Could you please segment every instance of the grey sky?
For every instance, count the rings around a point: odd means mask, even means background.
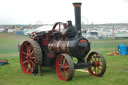
[[[36,22],[40,20],[41,22],[46,24],[53,23],[57,22],[58,21],[66,22],[68,20],[72,20],[74,24],[74,9],[72,5],[73,2],[78,2],[76,1],[82,2],[81,13],[82,11],[82,21],[84,21],[86,23],[124,23],[128,23],[128,10],[127,12],[128,6],[128,0],[0,0],[0,24],[36,24]]]

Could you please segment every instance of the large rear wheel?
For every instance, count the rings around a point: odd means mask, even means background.
[[[92,52],[88,55],[88,60],[86,61],[92,64],[92,66],[88,68],[88,72],[92,75],[95,76],[99,76],[97,77],[102,76],[103,76],[104,72],[105,74],[106,68],[106,63],[105,59],[103,55],[97,52]]]
[[[73,61],[69,55],[67,54],[62,54],[58,56],[56,60],[56,72],[60,80],[69,81],[67,80],[72,80],[74,73],[74,65]]]
[[[38,71],[38,66],[41,66],[42,62],[42,52],[40,46],[37,42],[33,40],[28,40],[30,41],[24,41],[22,45],[21,44],[20,53],[20,61],[21,67],[24,73],[27,74],[37,73]]]

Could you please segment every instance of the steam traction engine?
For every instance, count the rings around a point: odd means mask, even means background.
[[[20,50],[20,61],[21,67],[24,73],[27,74],[40,74],[41,67],[49,67],[56,68],[56,72],[60,80],[65,80],[63,81],[71,80],[73,77],[74,73],[74,69],[79,69],[88,68],[88,71],[91,75],[96,76],[101,76],[105,73],[106,69],[106,62],[104,56],[97,52],[91,52],[85,60],[85,58],[89,52],[90,50],[90,44],[88,40],[84,38],[81,34],[81,8],[80,10],[81,3],[73,3],[75,11],[75,27],[73,26],[71,21],[68,21],[68,23],[57,22],[50,31],[35,32],[30,35],[30,36],[32,40],[27,40],[22,43]],[[76,61],[78,62],[74,62],[74,58],[78,59]],[[58,26],[58,30],[57,28]]]

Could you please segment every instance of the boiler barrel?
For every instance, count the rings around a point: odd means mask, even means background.
[[[62,53],[63,52],[68,53],[68,47],[69,41],[55,40],[51,41],[48,45],[48,48],[49,50],[54,52],[57,53]]]
[[[68,40],[60,40],[62,39],[58,40],[53,40],[48,44],[48,48],[50,52],[51,51],[55,53],[67,53],[72,56],[75,57],[85,57],[88,52],[89,52],[90,48],[90,44],[87,40],[83,38],[78,38],[80,39]]]

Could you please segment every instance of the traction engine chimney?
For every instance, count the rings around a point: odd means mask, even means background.
[[[78,35],[81,35],[81,3],[73,3],[74,8],[75,12],[75,25],[77,32]]]

